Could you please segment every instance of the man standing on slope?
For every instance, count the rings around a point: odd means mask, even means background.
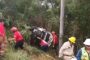
[[[62,46],[59,51],[59,58],[62,58],[64,60],[71,60],[74,56],[74,45],[76,41],[76,38],[74,37],[70,37],[67,42],[65,42]]]

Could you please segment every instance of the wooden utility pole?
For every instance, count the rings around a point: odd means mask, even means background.
[[[59,49],[61,47],[63,40],[63,34],[64,22],[64,0],[61,0],[60,3],[61,3],[60,12],[60,23],[59,36]]]

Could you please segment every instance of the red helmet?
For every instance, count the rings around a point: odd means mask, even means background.
[[[12,27],[11,30],[13,32],[17,31],[18,30],[17,27]]]

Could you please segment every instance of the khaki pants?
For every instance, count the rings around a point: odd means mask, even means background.
[[[70,60],[75,57],[73,56],[63,56],[63,60]]]

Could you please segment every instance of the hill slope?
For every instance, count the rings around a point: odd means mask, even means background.
[[[18,51],[14,50],[14,49],[12,46],[8,46],[7,52],[6,52],[5,56],[0,58],[0,60],[57,60],[55,57],[54,55],[54,57],[49,54],[48,52],[46,53],[34,47],[28,46],[30,45],[25,45],[25,49],[23,50],[16,50]]]

